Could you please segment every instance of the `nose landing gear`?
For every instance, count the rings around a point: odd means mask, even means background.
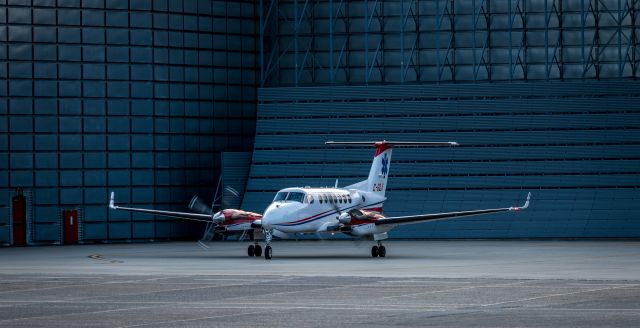
[[[272,230],[265,230],[264,232],[266,245],[264,255],[266,260],[268,260],[272,259],[272,247],[270,246],[272,239]]]

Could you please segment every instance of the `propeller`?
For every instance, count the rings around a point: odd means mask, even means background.
[[[205,203],[197,196],[193,196],[188,206],[188,208],[194,212],[211,215],[213,214],[213,212],[212,208]]]
[[[218,225],[224,221],[224,216],[221,211],[214,214],[212,207],[208,205],[201,199],[197,196],[193,196],[188,206],[191,211],[198,213],[210,215],[213,219],[209,222],[208,222],[203,235],[197,243],[201,248],[206,249],[210,248],[204,243],[209,241],[215,237],[216,233],[215,229]]]

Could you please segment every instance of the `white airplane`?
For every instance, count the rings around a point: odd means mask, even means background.
[[[373,239],[376,243],[371,250],[372,257],[386,257],[386,248],[381,242],[388,238],[388,231],[400,225],[511,211],[519,211],[528,208],[531,194],[528,194],[525,204],[520,207],[511,207],[454,212],[392,217],[385,217],[382,213],[383,204],[386,200],[385,194],[393,147],[457,146],[457,142],[391,142],[387,141],[345,142],[327,141],[327,145],[359,146],[370,145],[376,149],[371,168],[367,179],[342,188],[335,187],[327,188],[294,187],[280,190],[262,215],[235,209],[226,209],[213,214],[205,214],[164,211],[136,208],[121,207],[114,204],[114,195],[112,191],[109,205],[110,209],[146,213],[163,216],[202,221],[214,224],[216,231],[227,233],[240,233],[250,230],[254,237],[254,244],[248,246],[247,256],[261,256],[263,250],[258,241],[264,239],[266,245],[264,251],[265,259],[272,259],[272,237],[288,238],[289,234],[306,233],[328,233],[333,234],[338,232],[357,237]]]

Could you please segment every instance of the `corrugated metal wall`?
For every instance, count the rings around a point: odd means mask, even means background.
[[[392,1],[294,0],[262,0],[261,35],[262,86],[316,86],[320,84],[350,85],[404,83],[527,81],[640,78],[640,55],[640,2],[633,0],[438,0],[421,1],[401,0]]]
[[[252,153],[250,152],[222,152],[221,177],[222,177],[221,184],[222,190],[218,191],[222,193],[221,197],[220,206],[222,208],[240,208],[242,200],[245,190],[251,163]]]
[[[0,221],[8,221],[10,196],[18,186],[34,192],[34,218],[37,223],[58,223],[62,209],[79,207],[84,215],[84,238],[88,240],[115,240],[175,238],[201,235],[200,225],[106,210],[108,191],[116,191],[118,203],[164,209],[183,210],[191,195],[198,194],[210,200],[219,177],[220,151],[250,151],[254,136],[257,62],[256,9],[254,1],[159,1],[1,0],[0,5]],[[34,232],[37,239],[51,240],[43,230]],[[0,231],[0,241],[8,236]]]
[[[531,208],[517,215],[503,214],[402,227],[394,231],[393,237],[491,238],[496,237],[640,237],[640,122],[640,82],[610,82],[471,84],[448,85],[288,88],[259,88],[257,136],[249,180],[243,206],[246,210],[263,211],[278,189],[291,186],[331,186],[338,177],[342,186],[365,179],[374,150],[366,148],[350,149],[323,146],[326,140],[381,140],[457,141],[462,145],[454,148],[421,149],[411,148],[394,150],[385,212],[388,216],[520,205],[529,191],[533,194]]]

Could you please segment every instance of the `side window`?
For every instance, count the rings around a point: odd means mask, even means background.
[[[365,196],[362,196],[362,201],[365,202],[366,202]]]
[[[352,203],[351,195],[347,195],[348,202],[351,203]]]
[[[319,203],[322,204],[323,202],[323,198],[321,194],[319,194],[318,197]]]
[[[307,194],[306,198],[306,202],[310,204],[313,204],[314,203],[314,199],[312,195],[311,194]]]

